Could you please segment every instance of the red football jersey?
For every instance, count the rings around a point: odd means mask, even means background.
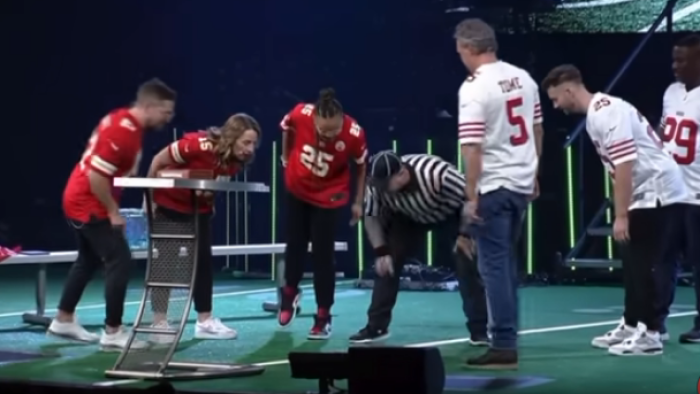
[[[171,158],[176,164],[166,169],[174,169],[207,170],[213,171],[215,177],[221,180],[230,178],[239,170],[240,166],[232,166],[224,167],[218,164],[216,156],[212,150],[213,146],[212,141],[207,138],[207,132],[200,131],[185,134],[183,138],[169,145],[168,150]],[[183,189],[154,189],[153,196],[155,204],[165,208],[184,213],[192,213],[191,191]],[[199,213],[212,213],[214,199],[202,195],[199,199]]]
[[[83,222],[87,222],[96,219],[103,219],[108,217],[107,210],[92,192],[88,176],[88,171],[95,171],[111,179],[116,177],[131,176],[136,174],[141,156],[143,133],[143,128],[127,109],[116,109],[103,118],[90,138],[86,149],[80,161],[71,173],[63,194],[63,205],[64,213],[68,218]],[[119,191],[113,189],[115,198],[119,202]]]
[[[326,208],[336,208],[347,204],[350,192],[350,170],[349,161],[353,160],[358,164],[363,164],[368,156],[364,131],[356,121],[348,115],[344,115],[342,131],[331,141],[319,139],[314,121],[314,104],[298,104],[281,122],[282,131],[292,133],[289,137],[292,139],[287,165],[285,169],[285,181],[288,191],[297,197],[312,204]]]

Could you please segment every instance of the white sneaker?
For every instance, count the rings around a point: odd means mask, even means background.
[[[67,339],[90,343],[94,343],[99,341],[100,337],[98,334],[89,332],[75,320],[72,322],[61,322],[55,319],[53,319],[48,329],[47,334]]]
[[[629,326],[625,324],[623,319],[620,324],[620,325],[601,336],[596,337],[592,340],[591,344],[593,347],[606,349],[614,345],[618,344],[631,337],[635,334],[636,330],[634,327]]]
[[[237,338],[237,331],[226,326],[217,318],[210,318],[203,322],[197,322],[195,328],[195,333],[194,337],[197,339],[210,339],[229,340]]]
[[[666,332],[658,334],[660,335],[660,339],[662,342],[666,342],[670,340],[670,334],[667,332]]]
[[[129,339],[130,333],[122,327],[116,333],[109,334],[104,330],[99,342],[102,350],[105,351],[114,351],[119,352],[126,348]],[[131,344],[129,349],[134,350],[141,350],[149,348],[148,342],[138,340],[134,339]]]
[[[167,345],[173,343],[176,336],[172,334],[151,334],[149,338],[150,342],[163,345]],[[172,329],[172,328],[167,321],[162,321],[158,323],[151,325],[151,328],[163,330],[168,330]]]
[[[608,350],[609,354],[620,356],[642,356],[659,355],[663,353],[663,344],[658,333],[648,333],[645,326],[640,324],[637,330],[633,336],[615,345],[611,346]]]

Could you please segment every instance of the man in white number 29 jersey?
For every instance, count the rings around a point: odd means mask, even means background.
[[[661,140],[642,114],[625,100],[602,93],[590,93],[583,84],[581,74],[575,66],[565,65],[554,68],[542,83],[555,107],[569,113],[585,113],[587,117],[587,131],[604,165],[613,180],[615,216],[613,227],[613,236],[621,245],[625,295],[625,308],[623,320],[619,326],[592,341],[593,346],[607,349],[613,355],[648,355],[661,354],[663,350],[660,333],[662,319],[656,308],[657,293],[653,274],[654,268],[676,249],[676,240],[683,213],[683,201],[688,197],[680,169],[669,153],[664,150]]]
[[[536,192],[536,181],[542,133],[542,118],[538,87],[529,74],[522,69],[498,60],[496,55],[497,43],[493,29],[480,19],[466,19],[457,26],[455,34],[458,54],[471,74],[459,89],[459,141],[466,165],[466,193],[468,200],[465,206],[465,219],[471,224],[463,229],[477,240],[478,265],[484,284],[489,307],[489,330],[492,335],[491,347],[484,355],[467,360],[467,367],[486,369],[516,368],[518,363],[517,342],[518,320],[518,272],[513,250],[522,226],[522,219],[529,200]]]
[[[700,130],[700,35],[691,35],[683,38],[673,47],[673,68],[677,81],[669,86],[664,95],[663,102],[663,116],[661,128],[661,135],[666,147],[670,151],[682,170],[685,182],[690,192],[685,211],[682,235],[680,239],[680,246],[686,262],[693,267],[696,298],[696,309],[700,312],[700,139],[698,134]],[[672,300],[676,280],[675,273],[677,267],[673,266],[666,270],[659,270],[660,291],[666,293],[666,307],[663,312],[666,316]],[[681,343],[700,343],[700,315],[697,315],[691,330],[680,335],[679,339]]]

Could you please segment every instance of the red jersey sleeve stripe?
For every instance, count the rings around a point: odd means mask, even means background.
[[[114,165],[102,159],[98,155],[93,155],[90,160],[90,164],[91,168],[95,169],[103,175],[112,176],[117,172],[118,168]]]
[[[630,145],[634,145],[634,140],[632,139],[628,139],[626,140],[616,141],[610,144],[606,147],[606,150],[610,153],[612,153],[615,149],[624,148]]]
[[[282,120],[280,123],[280,126],[283,131],[289,131],[291,128],[289,124],[289,115],[286,115]]]
[[[171,159],[177,163],[182,164],[186,163],[180,152],[179,146],[179,142],[177,141],[172,143],[169,146],[169,152]]]
[[[624,149],[620,149],[613,153],[609,151],[609,156],[611,161],[615,164],[632,160],[637,157],[637,152],[636,147],[630,146]]]
[[[368,151],[369,150],[365,149],[360,157],[355,159],[356,164],[361,165],[365,163],[367,155],[368,155]]]
[[[635,151],[628,154],[623,155],[613,158],[611,158],[611,161],[614,166],[618,166],[625,163],[636,160],[638,156],[636,152],[637,151]]]
[[[624,141],[616,142],[609,145],[606,149],[608,154],[611,158],[617,156],[622,152],[628,152],[630,149],[634,151],[636,148],[634,140],[630,139]]]
[[[460,138],[477,137],[482,137],[486,134],[482,131],[460,131],[458,135],[459,135]]]
[[[466,127],[485,127],[485,122],[463,122],[459,124],[459,128]]]

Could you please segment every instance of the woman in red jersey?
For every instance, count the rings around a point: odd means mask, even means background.
[[[154,158],[148,173],[148,177],[156,177],[160,171],[170,169],[181,169],[213,171],[214,178],[228,179],[252,160],[261,136],[261,129],[258,122],[247,114],[235,114],[229,118],[223,127],[188,133],[159,152]],[[195,214],[200,216],[197,271],[193,292],[194,307],[197,313],[197,322],[195,328],[195,339],[235,339],[237,335],[236,331],[226,326],[212,315],[213,284],[211,218],[214,208],[214,197],[212,192],[199,193],[199,212],[194,213],[190,190],[180,189],[155,189],[153,193],[154,211],[157,219],[175,226],[179,223],[191,223]],[[167,312],[170,295],[170,289],[153,289],[151,295],[151,301],[154,315],[153,320],[154,328],[168,329]],[[152,335],[152,341],[160,343],[172,342],[174,335]]]

